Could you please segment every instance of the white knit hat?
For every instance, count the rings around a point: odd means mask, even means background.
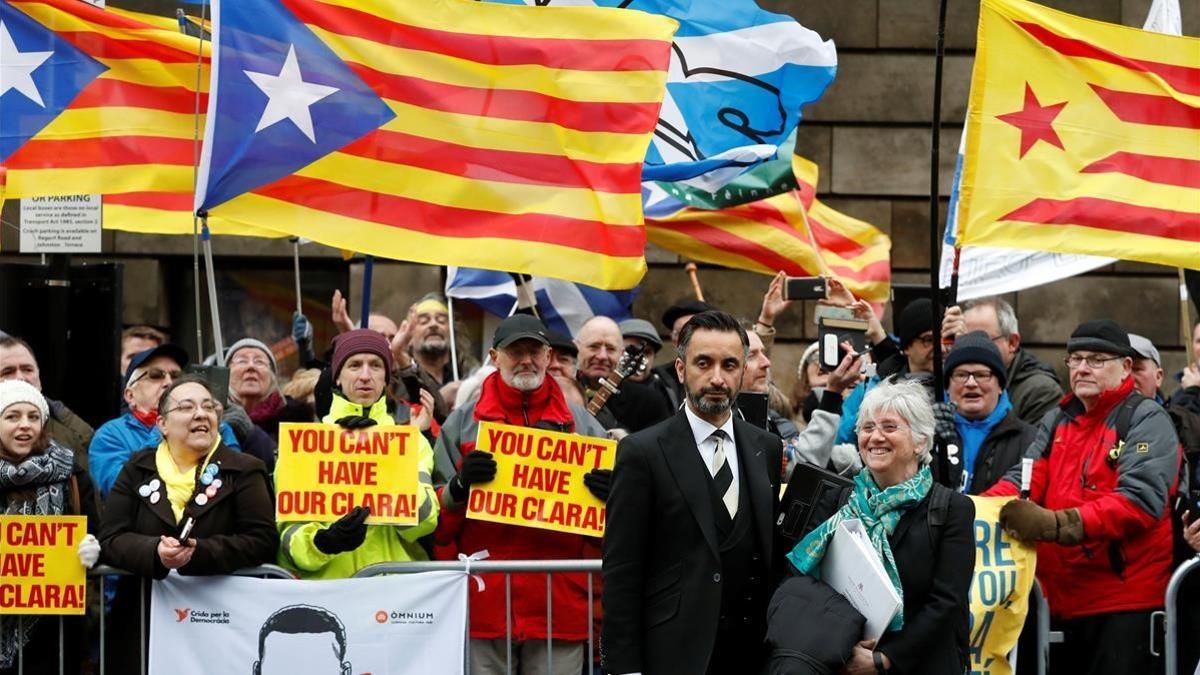
[[[29,403],[38,408],[41,413],[43,422],[48,419],[49,415],[48,403],[42,394],[31,385],[21,380],[12,379],[0,382],[0,413],[12,405],[19,403]]]

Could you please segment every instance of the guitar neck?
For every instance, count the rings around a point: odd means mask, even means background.
[[[607,401],[611,396],[619,387],[625,377],[620,371],[615,371],[609,378],[602,378],[600,381],[600,387],[588,402],[586,408],[588,412],[594,416],[606,405]]]

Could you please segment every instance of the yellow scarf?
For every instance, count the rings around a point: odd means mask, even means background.
[[[193,467],[186,470],[180,470],[170,452],[166,440],[162,441],[156,451],[155,461],[157,473],[165,485],[168,499],[177,523],[181,520],[184,508],[194,492],[198,471],[203,472],[220,443],[219,435],[212,447],[198,467]]]

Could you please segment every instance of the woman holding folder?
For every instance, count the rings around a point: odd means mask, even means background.
[[[863,635],[822,635],[831,626],[843,626],[847,623],[814,618],[805,625],[790,628],[819,634],[830,643],[853,644],[841,672],[853,675],[877,673],[939,675],[965,672],[968,654],[968,594],[975,558],[973,539],[974,503],[968,498],[933,482],[929,464],[934,435],[934,418],[925,388],[915,381],[881,383],[864,397],[856,427],[859,449],[864,466],[856,477],[850,500],[798,543],[787,558],[799,574],[820,577],[823,559],[838,529],[847,521],[858,520],[901,604],[877,640],[863,639]],[[794,596],[781,591],[776,602]]]

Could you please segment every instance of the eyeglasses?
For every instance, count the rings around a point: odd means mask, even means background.
[[[230,366],[236,366],[241,367],[252,366],[257,368],[270,369],[270,361],[263,357],[255,358],[247,356],[238,356],[230,361]]]
[[[957,383],[962,384],[966,383],[969,379],[974,378],[977,383],[984,384],[991,382],[996,375],[990,370],[970,371],[955,370],[951,375],[951,380]]]
[[[886,435],[890,435],[895,433],[902,429],[908,429],[908,426],[896,423],[888,422],[876,425],[877,424],[869,422],[862,425],[859,429],[859,433],[863,435],[871,435],[877,430],[881,431]]]
[[[167,414],[178,411],[186,415],[191,415],[195,413],[198,407],[206,413],[216,413],[218,406],[214,400],[210,399],[206,399],[197,405],[194,401],[188,400],[183,401],[173,408],[169,408],[164,412]]]
[[[1110,356],[1092,355],[1084,356],[1077,354],[1073,354],[1063,359],[1070,369],[1074,369],[1079,368],[1085,361],[1089,368],[1095,369],[1102,368],[1107,362],[1125,358],[1120,356]]]
[[[182,371],[177,369],[173,370],[165,370],[157,367],[153,367],[145,370],[131,381],[130,385],[134,384],[143,379],[159,382],[163,380],[169,376],[173,380],[182,376]]]

